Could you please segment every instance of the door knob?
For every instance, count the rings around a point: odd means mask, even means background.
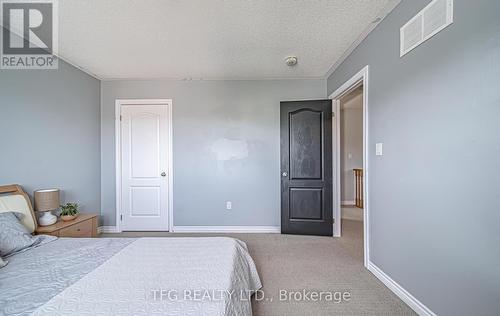
[[[282,175],[283,177],[287,177],[288,173],[287,175],[287,172],[283,172]]]
[[[164,173],[163,171],[161,174],[162,177],[165,177],[166,175],[165,171]]]

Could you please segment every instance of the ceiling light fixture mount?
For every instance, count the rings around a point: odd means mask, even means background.
[[[298,61],[297,57],[295,56],[290,56],[285,59],[285,61],[286,65],[291,67],[296,65]]]

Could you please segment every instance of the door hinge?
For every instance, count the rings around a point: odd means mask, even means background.
[[[333,111],[331,115],[333,117],[335,117],[335,113]]]
[[[332,221],[333,224],[335,224],[335,218],[333,218]]]
[[[121,114],[119,119],[120,119],[121,122],[122,120],[122,116]]]
[[[123,215],[121,213],[120,215],[120,221],[124,220],[123,219]]]

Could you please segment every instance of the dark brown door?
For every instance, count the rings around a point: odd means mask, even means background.
[[[332,236],[333,232],[332,195],[332,118],[332,100],[316,100],[314,101],[301,101],[281,102],[281,112],[280,116],[281,126],[281,232],[288,234],[299,234]]]

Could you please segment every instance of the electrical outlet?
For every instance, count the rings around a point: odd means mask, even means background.
[[[231,210],[232,208],[232,202],[230,201],[226,201],[226,208],[227,210]]]

